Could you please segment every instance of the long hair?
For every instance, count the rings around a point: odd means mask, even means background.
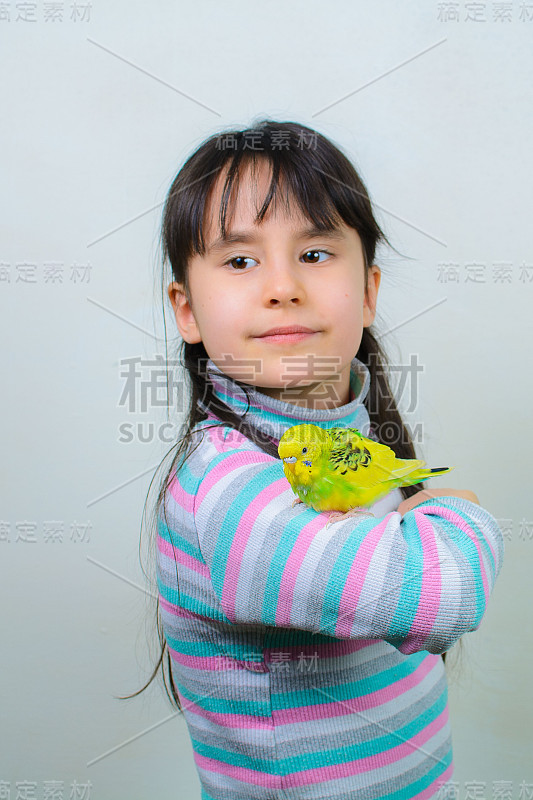
[[[265,118],[246,130],[227,130],[211,136],[187,159],[173,181],[165,201],[160,240],[162,260],[162,295],[170,281],[182,284],[190,301],[188,263],[194,255],[205,256],[206,246],[204,236],[207,205],[216,181],[223,169],[227,169],[219,213],[220,231],[225,236],[228,205],[234,185],[237,190],[242,170],[261,162],[271,166],[271,180],[267,194],[256,218],[257,224],[262,221],[272,201],[276,201],[284,188],[288,199],[318,228],[330,231],[341,220],[357,232],[362,242],[365,267],[365,291],[368,285],[368,271],[374,260],[377,246],[382,243],[392,246],[375,219],[367,190],[353,165],[337,146],[313,129],[293,122],[279,122]],[[208,356],[202,343],[192,344],[182,341],[178,354],[188,386],[189,405],[181,434],[160,465],[170,456],[172,461],[160,485],[151,518],[150,533],[153,538],[161,508],[166,517],[165,496],[176,469],[190,455],[192,435],[196,425],[208,417],[199,405],[200,400],[221,422],[237,429],[267,453],[278,458],[277,445],[246,423],[246,415],[238,416],[216,397],[206,371]],[[367,366],[370,374],[370,387],[364,402],[369,414],[372,434],[379,441],[384,430],[388,430],[387,443],[400,458],[417,458],[409,429],[404,425],[389,383],[388,358],[371,325],[363,329],[362,340],[356,357]],[[147,683],[136,692],[119,699],[132,698],[147,688],[161,669],[164,687],[172,705],[182,709],[172,675],[171,660],[163,630],[158,598],[155,611],[160,650],[156,665]],[[400,488],[404,499],[424,488],[423,483]],[[249,399],[247,384],[236,381]],[[394,432],[394,443],[390,437],[391,428]],[[148,489],[147,499],[157,472]],[[172,275],[167,275],[168,264]]]

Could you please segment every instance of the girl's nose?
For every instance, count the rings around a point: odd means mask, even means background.
[[[288,304],[301,304],[305,299],[305,290],[301,278],[297,273],[297,267],[285,262],[283,263],[278,262],[266,271],[265,277],[264,296],[267,305],[274,306]]]

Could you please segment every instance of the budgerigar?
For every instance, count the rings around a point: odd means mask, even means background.
[[[330,515],[330,520],[342,518],[347,512],[351,515],[368,514],[364,510],[395,488],[419,483],[424,480],[450,471],[454,467],[426,468],[423,460],[398,458],[390,447],[365,437],[355,428],[343,428],[335,427],[327,429],[311,424],[301,424],[289,428],[281,438],[278,449],[285,475],[297,497],[294,504],[302,502],[317,511],[330,511],[338,513]]]

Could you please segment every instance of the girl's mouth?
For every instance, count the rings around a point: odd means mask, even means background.
[[[259,339],[269,343],[285,343],[298,342],[308,338],[318,332],[314,330],[301,326],[287,326],[285,327],[272,328],[257,337]]]

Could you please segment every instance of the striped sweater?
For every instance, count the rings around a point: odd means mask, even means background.
[[[291,506],[295,497],[285,478],[281,461],[264,453],[256,444],[210,415],[196,427],[193,449],[174,474],[158,519],[157,574],[162,622],[202,789],[201,800],[336,800],[401,800],[440,797],[454,771],[445,668],[441,657],[462,635],[479,627],[503,559],[503,537],[495,519],[477,504],[451,496],[426,501],[402,517],[396,510],[403,496],[397,489],[371,507],[375,516],[342,520],[325,527],[329,517],[303,505]],[[356,358],[351,367],[351,401],[339,408],[318,411],[270,398],[252,387],[250,408],[242,389],[209,361],[209,374],[217,398],[275,441],[291,425],[310,422],[323,426],[357,427],[364,435],[372,435],[364,400],[369,388],[369,372]]]

